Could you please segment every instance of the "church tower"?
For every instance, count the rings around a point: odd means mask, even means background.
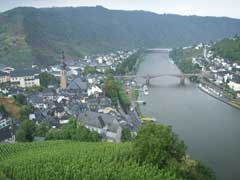
[[[67,66],[65,62],[65,56],[63,51],[62,54],[61,66],[60,79],[60,88],[62,89],[66,89],[67,87],[67,75],[66,68]]]

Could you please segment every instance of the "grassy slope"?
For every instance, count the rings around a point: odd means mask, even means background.
[[[166,172],[158,170],[157,168],[147,164],[141,166],[132,159],[128,154],[131,144],[127,144],[119,143],[121,144],[107,143],[88,143],[65,141],[52,141],[54,142],[31,143],[8,145],[0,145],[0,175],[8,177],[10,179],[24,180],[41,179],[45,180],[52,179],[50,180],[72,179],[70,180],[79,179],[145,179],[168,180],[178,180],[175,176]]]

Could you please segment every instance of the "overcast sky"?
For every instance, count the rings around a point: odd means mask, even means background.
[[[185,15],[190,15],[213,16],[225,16],[237,18],[240,18],[240,0],[0,0],[0,11],[5,11],[11,9],[15,7],[23,6],[44,7],[48,7],[59,6],[57,7],[66,6],[92,6],[101,5],[110,9],[138,10],[145,10],[154,12],[162,14],[163,13],[169,13]]]

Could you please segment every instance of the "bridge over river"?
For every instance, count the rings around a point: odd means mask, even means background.
[[[164,77],[175,77],[180,79],[180,85],[185,85],[185,80],[186,78],[195,77],[202,78],[206,77],[206,78],[210,77],[210,76],[209,72],[203,72],[201,73],[169,73],[155,74],[151,74],[135,75],[127,75],[119,76],[115,76],[115,78],[142,78],[146,80],[146,85],[150,85],[150,80],[152,79]]]

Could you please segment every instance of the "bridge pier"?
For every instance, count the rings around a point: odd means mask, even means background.
[[[185,77],[183,76],[181,77],[180,78],[180,85],[184,86],[185,84]]]
[[[146,78],[146,85],[149,86],[150,84],[150,78]]]

